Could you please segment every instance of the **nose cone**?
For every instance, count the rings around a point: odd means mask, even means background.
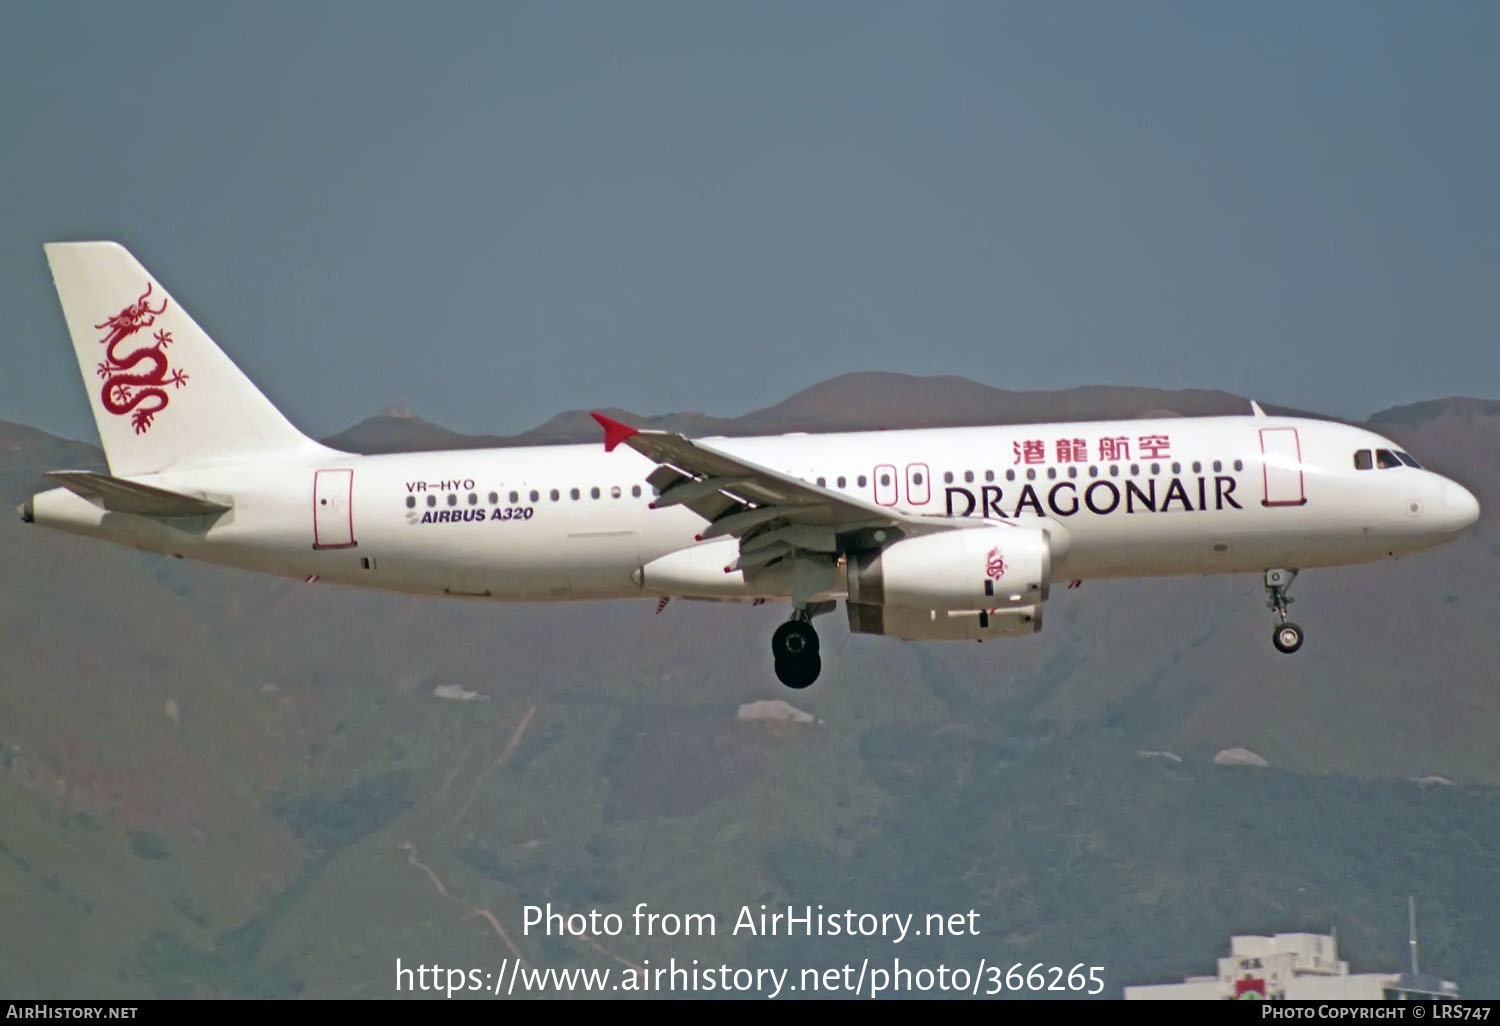
[[[1453,532],[1463,531],[1479,520],[1480,506],[1475,496],[1464,487],[1452,481],[1446,481],[1442,487],[1443,515],[1447,528]]]

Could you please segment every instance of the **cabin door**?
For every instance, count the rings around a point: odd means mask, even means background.
[[[1303,505],[1305,501],[1299,439],[1297,429],[1293,427],[1260,429],[1264,491],[1263,506]]]
[[[356,543],[353,535],[352,514],[352,469],[331,469],[315,471],[314,500],[314,549],[354,547]]]

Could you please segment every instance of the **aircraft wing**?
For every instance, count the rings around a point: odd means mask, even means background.
[[[796,528],[794,546],[818,551],[841,552],[840,536],[867,529],[894,529],[908,535],[954,529],[963,526],[946,517],[912,515],[822,487],[796,477],[751,462],[680,434],[636,429],[598,413],[591,414],[604,429],[607,452],[623,443],[659,465],[647,479],[659,492],[651,508],[682,505],[709,521],[699,540],[723,537],[746,539],[782,528]]]

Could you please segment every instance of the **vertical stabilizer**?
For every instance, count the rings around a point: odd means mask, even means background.
[[[121,477],[153,473],[174,466],[327,450],[300,433],[223,353],[177,301],[126,249],[114,242],[49,243],[44,247],[111,472]]]

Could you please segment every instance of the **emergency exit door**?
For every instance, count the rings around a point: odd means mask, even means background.
[[[355,547],[352,520],[352,469],[330,469],[315,471],[314,502],[314,549]]]
[[[1263,506],[1303,505],[1305,500],[1299,438],[1296,427],[1260,429],[1262,456],[1264,495]]]

